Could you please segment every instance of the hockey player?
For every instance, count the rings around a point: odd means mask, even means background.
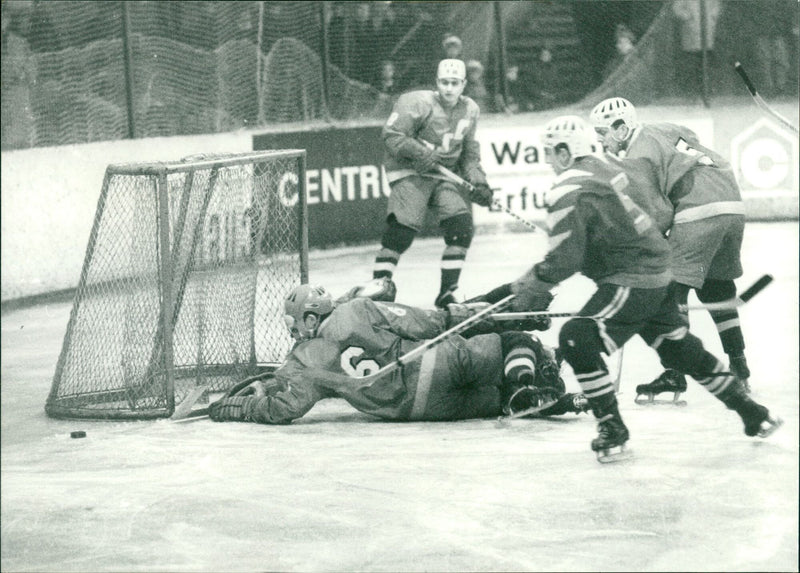
[[[740,253],[744,230],[745,212],[739,187],[729,163],[718,154],[700,144],[695,133],[684,127],[668,123],[638,123],[634,106],[624,98],[611,98],[598,103],[591,112],[591,121],[607,152],[632,161],[647,160],[658,181],[661,194],[669,199],[674,210],[674,220],[668,236],[673,258],[672,268],[674,283],[670,289],[683,309],[687,304],[689,291],[694,288],[700,302],[711,303],[733,298],[737,295],[734,280],[742,275]],[[729,368],[743,383],[745,390],[749,391],[749,370],[744,352],[745,346],[738,311],[733,309],[711,311],[723,348],[729,359]],[[683,374],[668,369],[650,385],[640,385],[637,389],[650,396],[665,391],[673,392],[687,386]],[[685,323],[689,323],[688,312],[684,312]]]
[[[542,345],[535,335],[515,331],[474,335],[468,338],[454,335],[423,353],[420,360],[413,361],[367,385],[358,379],[392,362],[471,313],[466,305],[451,305],[447,311],[424,310],[390,302],[378,302],[362,296],[336,305],[325,288],[302,284],[292,291],[285,301],[286,322],[297,343],[282,366],[263,383],[253,384],[251,395],[236,395],[216,401],[209,408],[209,416],[216,421],[246,421],[273,424],[287,423],[304,415],[321,399],[335,397],[343,398],[359,411],[390,420],[422,420],[433,421],[491,417],[543,403],[553,404],[538,414],[543,416],[585,411],[585,402],[580,396],[566,393],[553,352]],[[491,325],[479,323],[473,332],[491,329]]]
[[[401,256],[410,246],[422,226],[429,208],[435,212],[446,245],[441,260],[441,282],[435,305],[441,309],[456,301],[456,292],[462,268],[473,237],[473,224],[470,201],[483,206],[491,206],[493,195],[480,164],[480,149],[475,137],[480,108],[471,98],[462,95],[466,80],[465,64],[462,60],[444,59],[437,66],[437,91],[423,90],[409,92],[400,96],[382,131],[384,146],[384,166],[391,189],[385,228],[374,264],[373,278],[392,277]],[[437,163],[456,172],[475,187],[469,195],[436,170]]]
[[[729,408],[735,410],[743,420],[746,435],[766,437],[779,425],[780,421],[771,417],[767,409],[751,400],[744,392],[738,379],[725,371],[724,365],[706,350],[699,339],[690,333],[674,299],[668,295],[670,247],[650,218],[625,194],[630,183],[626,173],[601,156],[593,154],[596,137],[587,123],[577,116],[565,116],[554,119],[546,126],[544,134],[545,157],[557,176],[548,196],[549,247],[545,259],[515,282],[496,289],[484,297],[490,302],[501,292],[509,290],[515,294],[512,304],[516,311],[546,310],[552,298],[550,292],[555,286],[578,271],[597,283],[597,290],[574,318],[565,323],[559,333],[559,352],[572,368],[598,422],[599,436],[590,443],[601,462],[624,458],[629,432],[620,415],[612,381],[602,354],[610,355],[636,334],[657,351],[664,366],[688,373]]]

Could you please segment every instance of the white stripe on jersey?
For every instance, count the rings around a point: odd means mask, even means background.
[[[547,217],[546,224],[549,231],[551,232],[559,222],[575,209],[575,205],[572,205],[549,213]]]

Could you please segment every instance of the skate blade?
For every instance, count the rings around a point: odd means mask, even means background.
[[[634,453],[623,444],[623,445],[612,448],[604,449],[596,451],[597,459],[602,464],[622,462],[631,459]]]
[[[681,400],[674,398],[671,400],[655,399],[646,395],[638,395],[634,400],[636,404],[641,405],[647,406],[658,405],[670,405],[679,407],[683,407],[687,405],[687,402],[685,400]]]
[[[757,435],[761,438],[767,438],[781,427],[783,423],[782,419],[778,417],[770,417],[762,423],[762,426]]]

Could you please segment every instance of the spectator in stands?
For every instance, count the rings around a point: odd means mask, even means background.
[[[388,96],[393,96],[398,95],[399,91],[396,79],[396,70],[394,62],[390,60],[383,60],[380,65],[380,74],[378,88],[381,93]]]
[[[673,4],[673,12],[678,21],[680,36],[680,43],[682,54],[678,57],[677,72],[677,78],[679,89],[683,92],[695,97],[703,97],[703,72],[702,68],[703,48],[703,34],[705,34],[705,46],[707,58],[712,60],[716,27],[720,12],[720,0],[704,0],[706,25],[705,30],[702,29],[700,0],[675,0]]]
[[[531,71],[531,81],[527,83],[531,86],[531,101],[528,107],[534,111],[549,109],[556,105],[558,99],[554,88],[559,85],[559,72],[553,59],[553,55],[552,50],[549,44],[545,44],[540,51],[535,66]]]
[[[790,56],[790,43],[792,39],[792,22],[787,9],[787,3],[779,2],[765,2],[752,5],[748,5],[745,9],[751,12],[752,21],[757,22],[755,29],[755,79],[758,83],[759,89],[766,95],[775,96],[790,92],[791,61]],[[796,14],[797,8],[795,3],[794,11]]]
[[[443,59],[463,59],[463,45],[461,40],[458,36],[451,34],[447,34],[442,43],[443,53],[444,51]]]
[[[481,111],[485,113],[491,111],[489,94],[485,84],[484,75],[484,67],[478,60],[469,60],[466,64],[467,83],[463,93],[474,100],[478,105]]]
[[[634,49],[636,40],[635,35],[631,29],[625,23],[618,23],[615,27],[615,49],[614,56],[610,59],[605,68],[603,76],[606,77],[616,69]]]

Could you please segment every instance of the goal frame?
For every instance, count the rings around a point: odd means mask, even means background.
[[[173,352],[173,325],[177,318],[176,303],[183,295],[184,284],[175,292],[175,267],[171,239],[169,193],[169,175],[187,173],[204,169],[211,169],[210,179],[214,179],[220,169],[275,160],[291,161],[295,167],[297,196],[296,222],[299,268],[298,284],[308,283],[308,213],[306,189],[306,150],[289,150],[274,150],[191,157],[179,161],[115,164],[110,164],[106,170],[80,276],[51,387],[45,406],[46,415],[55,418],[123,419],[137,420],[166,418],[172,415],[176,407],[175,380],[185,375],[203,377],[191,367],[176,367]],[[87,393],[79,398],[61,397],[57,395],[58,383],[64,374],[65,362],[69,353],[90,269],[110,191],[110,183],[114,176],[150,176],[155,179],[154,189],[156,206],[158,287],[159,302],[158,331],[154,341],[149,369],[153,369],[153,361],[159,351],[163,351],[161,367],[165,376],[164,393],[164,408],[145,411],[80,407],[78,403],[87,401]],[[255,355],[255,343],[251,338],[251,351],[247,370],[252,373],[274,370],[280,362],[257,362]],[[184,224],[189,193],[183,193],[176,227]],[[124,389],[98,391],[98,403],[114,393],[124,394]],[[250,336],[254,337],[255,327],[250,324]],[[113,279],[108,283],[117,288],[117,280]],[[207,193],[204,208],[206,208],[211,193]]]

